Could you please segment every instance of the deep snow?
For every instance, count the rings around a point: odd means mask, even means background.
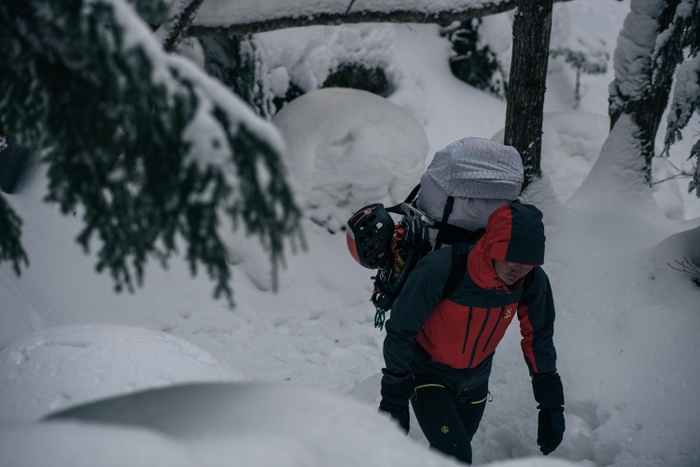
[[[22,191],[7,198],[24,220],[23,241],[32,265],[18,279],[7,265],[0,266],[0,389],[3,393],[0,434],[0,465],[30,465],[134,465],[219,465],[237,458],[253,465],[317,465],[357,464],[452,465],[450,461],[428,450],[416,422],[408,439],[376,413],[383,334],[372,327],[374,311],[369,302],[371,272],[358,266],[347,253],[343,234],[331,234],[323,222],[304,220],[308,251],[289,256],[276,294],[269,292],[268,267],[254,240],[228,234],[229,252],[233,252],[236,309],[210,299],[211,286],[205,277],[190,278],[184,261],[174,260],[168,272],[150,264],[143,288],[134,295],[114,295],[109,277],[93,273],[93,257],[83,255],[73,240],[80,227],[78,218],[62,217],[56,207],[41,203],[45,180],[40,170]],[[493,396],[473,443],[475,464],[500,461],[497,465],[700,466],[700,410],[695,397],[700,378],[697,368],[700,290],[689,276],[667,266],[700,244],[700,201],[684,194],[687,180],[664,182],[653,192],[608,176],[617,159],[603,160],[578,193],[573,194],[593,165],[607,135],[607,86],[613,74],[581,77],[587,91],[577,111],[572,110],[573,76],[567,67],[553,63],[549,77],[543,150],[545,177],[525,194],[545,212],[547,247],[545,268],[552,282],[557,310],[555,337],[566,394],[567,433],[553,460],[540,457],[536,445],[536,409],[520,348],[517,326],[512,326],[499,347],[489,388]],[[453,79],[448,68],[449,44],[433,25],[377,25],[383,37],[392,37],[393,50],[382,43],[381,57],[391,57],[397,88],[389,100],[409,114],[423,127],[428,146],[426,164],[435,151],[464,136],[499,137],[505,114],[505,103]],[[236,381],[246,375],[255,382],[223,386],[218,397],[205,399],[210,385],[158,390],[121,400],[134,411],[148,400],[159,407],[145,425],[127,427],[106,416],[99,423],[69,420],[31,423],[56,409],[169,384],[211,380]],[[555,15],[580,28],[605,38],[609,53],[630,4],[600,0],[555,4]],[[79,327],[51,328],[95,323],[136,326],[149,351]],[[343,156],[358,163],[344,165],[348,182],[362,177],[370,155],[345,143]],[[221,416],[210,439],[191,441],[171,430],[191,430]],[[674,163],[682,164],[700,124],[696,115],[684,141],[671,151]],[[37,331],[59,336],[61,353],[43,352],[31,342],[44,342]],[[265,418],[254,430],[226,418],[227,410],[249,410],[246,420]],[[201,403],[193,413],[180,403],[173,411],[168,394],[184,394]],[[332,164],[318,167],[314,180],[339,179]],[[319,43],[307,50],[307,60],[340,47]],[[379,141],[372,124],[358,130],[365,141]],[[298,110],[321,120],[325,117],[322,105]],[[569,40],[566,28],[554,28],[553,41]],[[367,112],[365,104],[347,105],[348,114]],[[152,428],[160,419],[174,425],[168,430]],[[100,385],[98,374],[108,374],[112,385]],[[387,146],[388,163],[402,162]],[[625,141],[612,142],[612,149],[625,152]],[[337,213],[337,198],[326,207]],[[344,34],[322,34],[340,41]],[[309,143],[325,144],[317,134]],[[311,154],[294,155],[310,163]],[[63,392],[65,404],[55,403]],[[352,213],[353,205],[339,206]]]

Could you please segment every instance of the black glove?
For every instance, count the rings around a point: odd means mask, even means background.
[[[379,406],[379,411],[389,414],[400,426],[408,435],[410,424],[410,418],[408,406],[409,398],[413,390],[413,386],[412,375],[397,375],[383,368],[383,375],[381,386],[381,391],[382,399]]]
[[[537,443],[540,447],[541,452],[545,455],[547,455],[554,451],[563,440],[563,434],[565,430],[565,421],[563,411],[563,407],[559,407],[554,409],[541,409],[538,416],[538,428]]]
[[[535,376],[532,381],[534,395],[540,410],[538,417],[538,430],[537,443],[540,447],[541,452],[546,456],[555,450],[562,440],[565,429],[565,421],[563,411],[564,400],[563,387],[559,375],[555,372]]]
[[[404,431],[408,434],[410,427],[410,417],[408,409],[408,404],[401,406],[390,403],[383,399],[380,403],[379,410],[381,412],[389,414],[393,420],[395,420]]]

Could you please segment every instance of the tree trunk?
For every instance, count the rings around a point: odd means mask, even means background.
[[[504,143],[517,149],[521,155],[525,169],[525,179],[524,188],[535,178],[541,176],[541,144],[544,100],[549,52],[553,0],[519,0],[513,24],[513,46],[505,126]]]

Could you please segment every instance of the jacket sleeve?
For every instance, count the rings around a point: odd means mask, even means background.
[[[427,255],[419,261],[415,268],[410,274],[391,310],[390,318],[386,324],[386,336],[383,349],[385,364],[384,378],[388,383],[395,384],[409,377],[411,372],[411,364],[415,339],[421,328],[441,299],[444,287],[450,271],[452,261],[451,248],[444,248]]]
[[[522,337],[521,345],[531,376],[556,372],[556,352],[553,341],[555,310],[551,287],[547,275],[540,267],[536,267],[526,278],[524,285],[524,293],[518,307],[518,315]]]

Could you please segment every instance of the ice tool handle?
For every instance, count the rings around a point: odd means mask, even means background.
[[[407,221],[419,221],[425,224],[429,227],[434,227],[437,221],[437,220],[431,217],[431,216],[412,204],[407,203],[403,203],[399,205],[402,212],[403,212]]]

